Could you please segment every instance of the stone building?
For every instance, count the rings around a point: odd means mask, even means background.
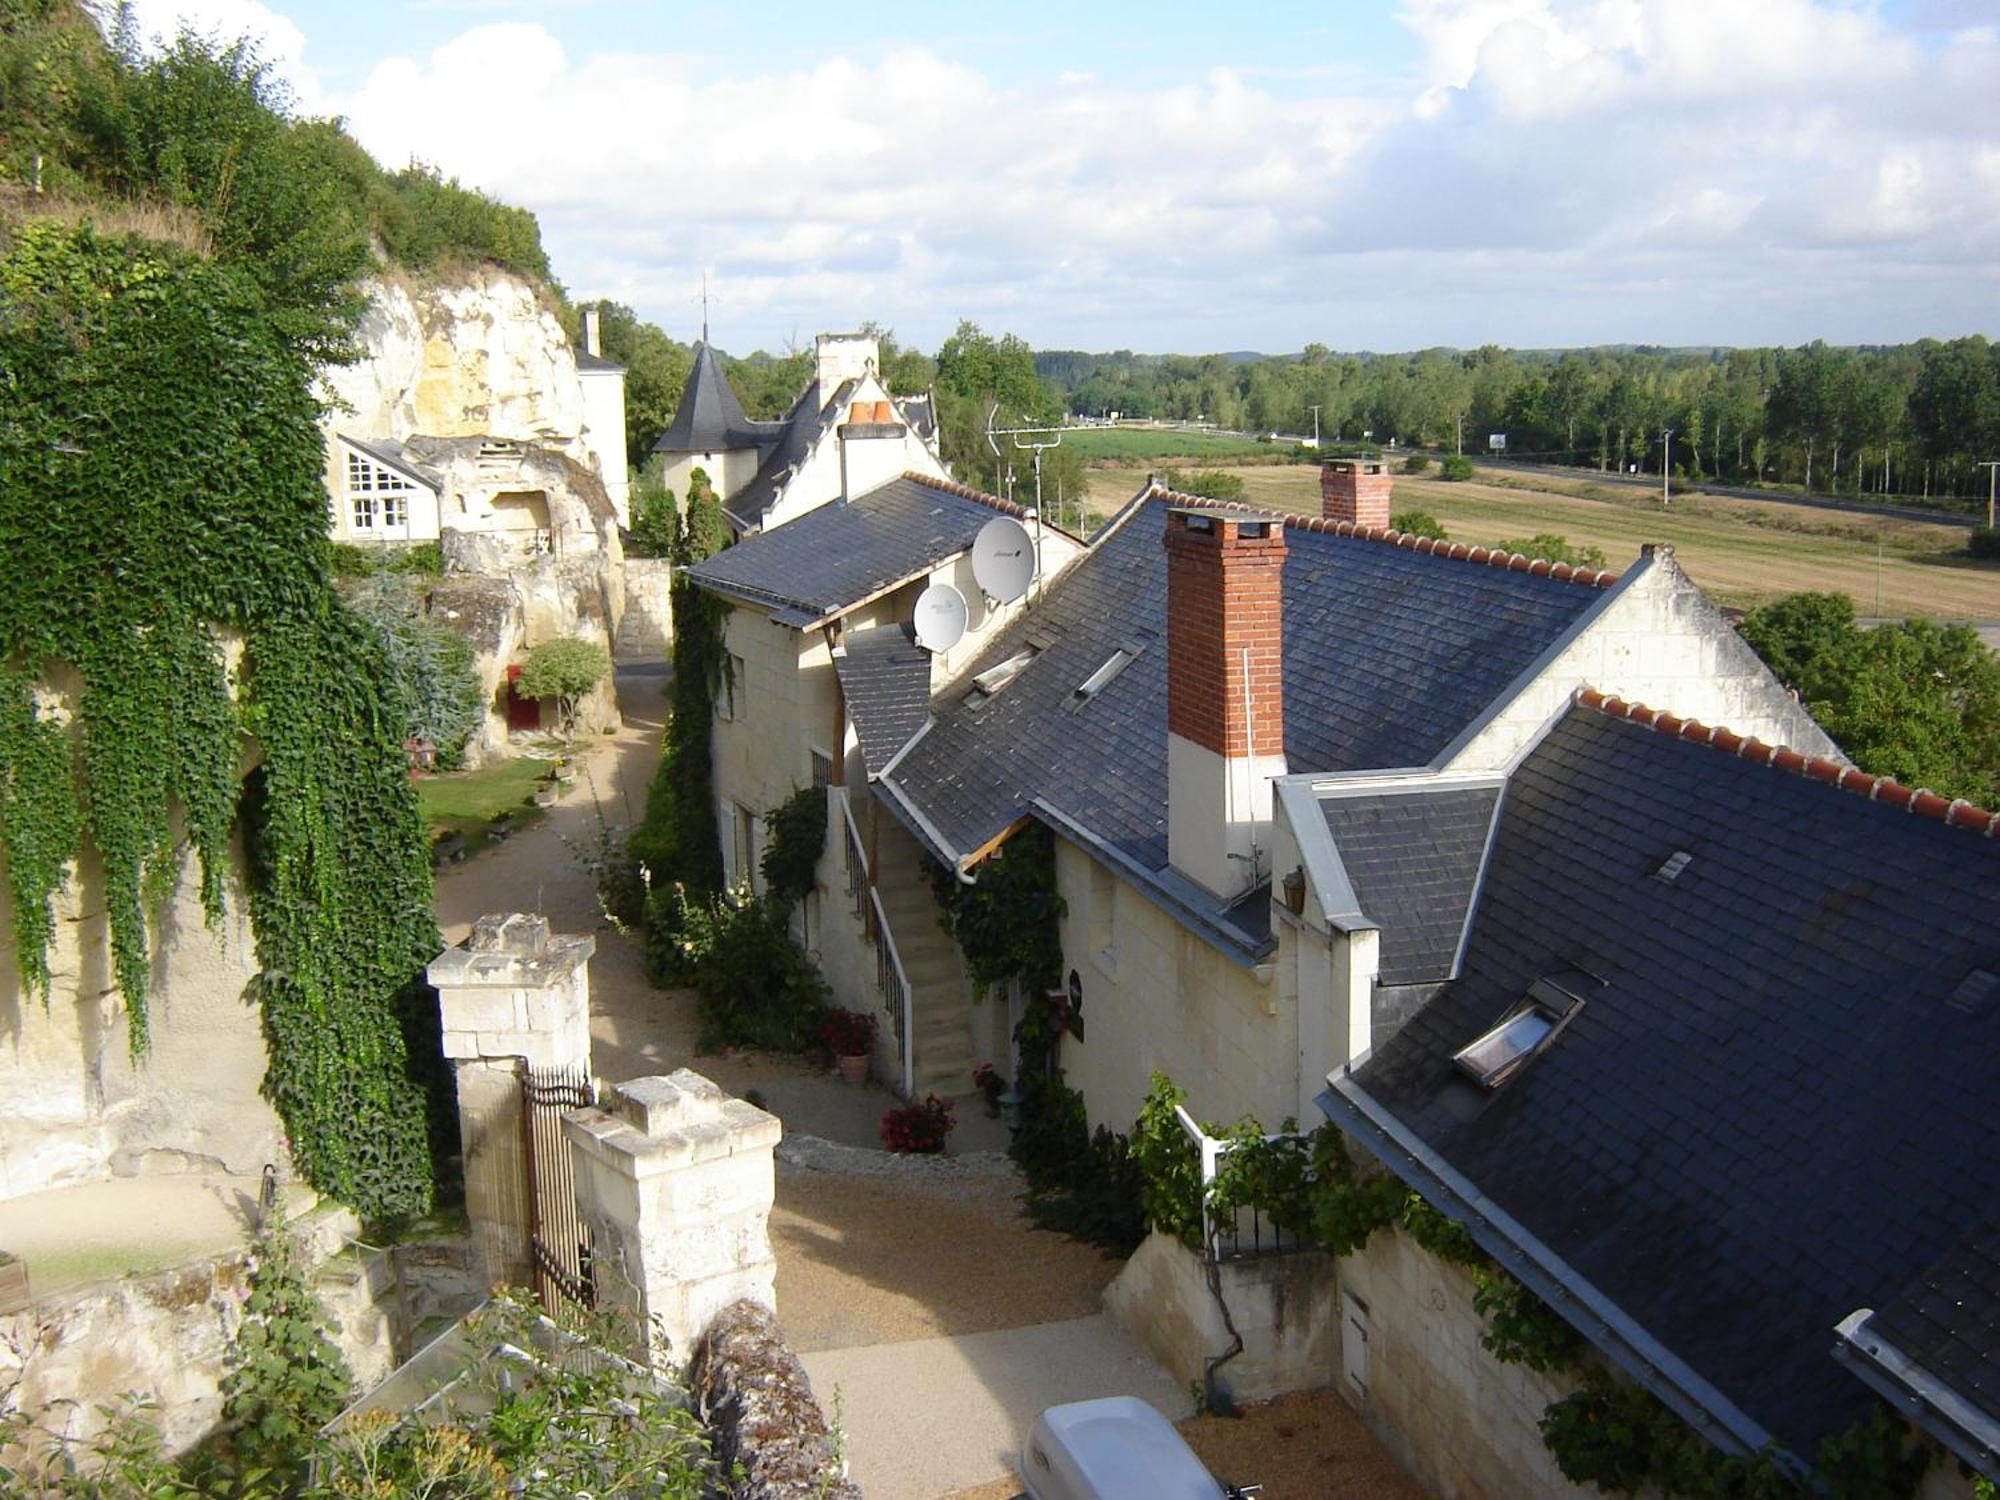
[[[666,487],[683,495],[693,470],[701,467],[713,486],[733,532],[739,537],[778,527],[836,499],[862,494],[905,472],[943,479],[948,473],[938,454],[935,404],[931,395],[894,397],[881,377],[879,340],[872,334],[822,334],[815,340],[815,372],[783,418],[772,422],[748,419],[721,368],[705,329],[678,409],[652,450],[663,458]]]

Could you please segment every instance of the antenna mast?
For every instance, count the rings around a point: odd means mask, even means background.
[[[985,434],[989,447],[997,459],[1002,454],[996,438],[1008,436],[1016,449],[1032,452],[1036,494],[1036,513],[1039,518],[1043,504],[1042,481],[1042,452],[1060,446],[1064,431],[1061,426],[1026,426],[999,430],[993,425],[997,415],[998,401],[989,406]],[[1046,441],[1033,440],[1039,436],[1048,436]]]

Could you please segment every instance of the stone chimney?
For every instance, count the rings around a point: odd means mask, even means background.
[[[1188,506],[1169,508],[1165,544],[1168,556],[1167,628],[1169,859],[1172,866],[1220,898],[1233,900],[1268,875],[1272,802],[1271,778],[1285,774],[1282,669],[1282,578],[1287,547],[1282,524],[1276,518]]]
[[[602,357],[600,337],[600,311],[595,308],[586,308],[582,315],[585,352],[594,357]]]
[[[879,372],[880,354],[878,338],[871,334],[856,333],[852,334],[819,334],[815,341],[817,396],[818,408],[823,411],[845,382],[860,379]]]
[[[1385,461],[1380,459],[1331,459],[1322,464],[1322,514],[1326,520],[1350,522],[1361,527],[1388,528],[1390,515],[1392,478]]]

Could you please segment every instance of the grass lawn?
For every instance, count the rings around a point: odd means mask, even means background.
[[[1234,435],[1222,435],[1165,428],[1097,428],[1065,431],[1063,443],[1088,462],[1138,463],[1171,459],[1218,463],[1228,459],[1257,457],[1276,453],[1277,446]]]
[[[1846,592],[1864,617],[1921,615],[1948,620],[2000,621],[2000,565],[1974,562],[1962,554],[1965,529],[1769,502],[1680,496],[1664,511],[1657,499],[1589,484],[1553,481],[1548,488],[1519,476],[1458,482],[1397,474],[1392,506],[1433,513],[1453,539],[1485,545],[1547,532],[1600,548],[1614,571],[1630,564],[1644,541],[1670,542],[1682,566],[1720,604],[1748,608],[1784,594],[1808,590]],[[1279,510],[1318,514],[1318,471],[1312,466],[1247,466],[1230,470],[1244,479],[1249,503]],[[1143,469],[1090,470],[1091,504],[1101,509],[1128,497],[1144,479]]]
[[[440,773],[420,778],[416,784],[420,809],[431,843],[452,833],[464,838],[469,849],[477,849],[489,841],[494,820],[506,814],[512,827],[520,827],[538,817],[543,810],[534,805],[531,798],[553,762],[539,756],[521,756],[490,763],[474,771]]]

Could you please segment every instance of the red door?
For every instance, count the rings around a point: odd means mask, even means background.
[[[515,685],[522,669],[518,664],[507,667],[507,688],[506,701],[507,723],[509,731],[539,732],[541,726],[541,700],[521,696]]]

